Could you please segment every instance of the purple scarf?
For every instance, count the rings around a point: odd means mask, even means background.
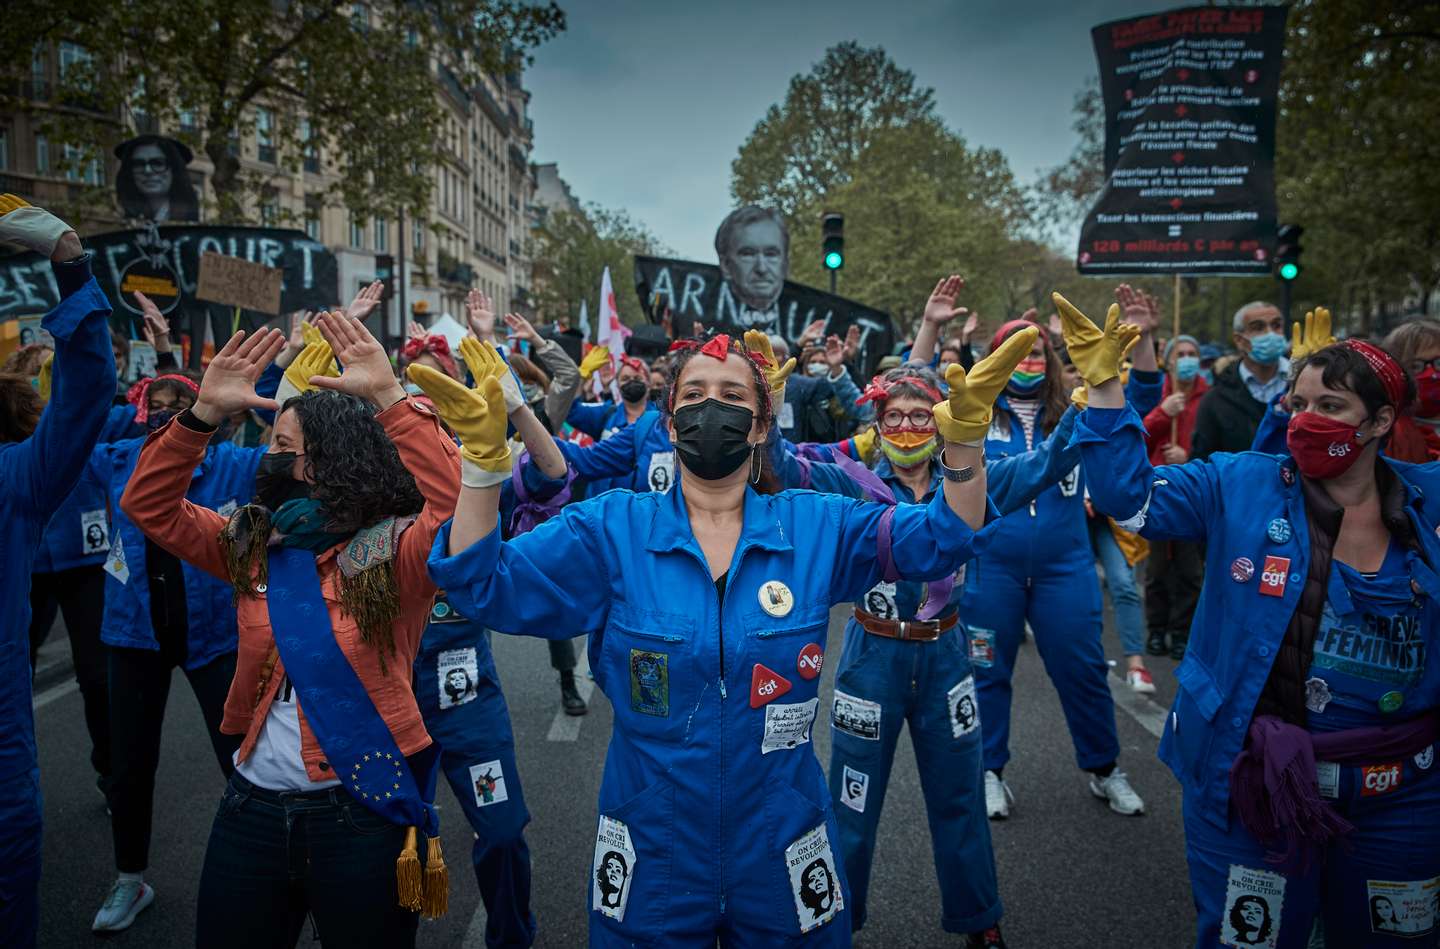
[[[576,471],[567,464],[566,482],[563,488],[549,500],[541,501],[534,499],[524,487],[523,469],[530,456],[528,451],[522,451],[515,461],[511,483],[516,502],[510,524],[510,536],[514,537],[528,532],[557,514],[570,499],[572,494],[572,484],[576,477]]]

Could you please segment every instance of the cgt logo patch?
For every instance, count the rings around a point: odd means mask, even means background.
[[[1265,559],[1261,573],[1260,594],[1279,598],[1283,596],[1286,588],[1290,563],[1290,559],[1269,554]]]
[[[1388,763],[1366,766],[1362,767],[1362,796],[1379,796],[1393,791],[1401,784],[1402,776],[1402,763],[1397,761]]]

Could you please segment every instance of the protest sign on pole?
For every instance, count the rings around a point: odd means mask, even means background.
[[[1093,31],[1105,113],[1105,187],[1082,225],[1077,260],[1080,273],[1092,275],[1181,273],[1198,274],[1262,274],[1270,272],[1276,229],[1274,162],[1277,93],[1282,62],[1286,8],[1278,6],[1193,7],[1099,25]]]
[[[274,315],[279,315],[283,276],[281,269],[211,252],[201,254],[196,298],[202,300]]]

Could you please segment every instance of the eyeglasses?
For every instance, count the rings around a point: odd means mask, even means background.
[[[1440,373],[1440,356],[1430,360],[1412,360],[1408,366],[1412,375],[1418,375],[1427,369],[1433,369]]]
[[[155,159],[138,160],[133,163],[133,169],[144,172],[157,172],[166,170],[168,167],[168,162],[162,158],[153,158]]]
[[[880,418],[882,426],[888,429],[897,429],[908,422],[911,428],[921,430],[929,430],[935,427],[934,422],[933,411],[928,409],[918,409],[907,413],[893,408],[883,413]]]

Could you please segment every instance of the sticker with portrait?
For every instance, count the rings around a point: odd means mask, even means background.
[[[880,619],[889,620],[894,620],[898,618],[898,609],[896,603],[897,585],[893,582],[881,582],[872,587],[863,598],[864,610]]]
[[[1220,943],[1227,946],[1272,949],[1278,946],[1286,879],[1278,873],[1231,864],[1227,884],[1225,906],[1220,922]]]
[[[647,483],[650,490],[657,493],[666,493],[674,483],[675,460],[673,451],[666,452],[655,452],[651,454],[647,475]]]
[[[477,806],[484,807],[504,802],[509,799],[501,762],[498,759],[470,766],[469,772]]]
[[[974,676],[967,676],[947,692],[947,706],[953,737],[957,739],[976,732],[980,724]]]
[[[628,827],[621,821],[602,815],[599,822],[592,867],[592,909],[618,922],[623,921],[636,867],[636,856]]]
[[[852,696],[837,689],[834,693],[832,709],[832,724],[839,731],[867,740],[879,740],[881,717],[881,706],[877,703]]]
[[[443,710],[459,706],[474,700],[477,696],[478,680],[478,663],[475,647],[441,651],[438,657],[436,666],[439,692],[439,708]]]
[[[630,649],[630,704],[633,711],[659,717],[668,716],[670,710],[668,672],[668,654],[636,649]]]
[[[82,549],[86,555],[104,552],[110,549],[109,527],[105,509],[97,509],[81,513]]]
[[[843,768],[840,802],[858,813],[864,813],[868,792],[869,774],[858,771],[845,764]]]
[[[1391,881],[1367,880],[1368,909],[1371,932],[1379,934],[1390,934],[1401,937],[1412,938],[1430,934],[1436,927],[1437,900],[1440,896],[1440,877],[1417,881]]]
[[[835,863],[825,825],[822,824],[805,834],[786,848],[785,858],[800,929],[804,933],[823,925],[844,908],[843,894],[835,869]]]

